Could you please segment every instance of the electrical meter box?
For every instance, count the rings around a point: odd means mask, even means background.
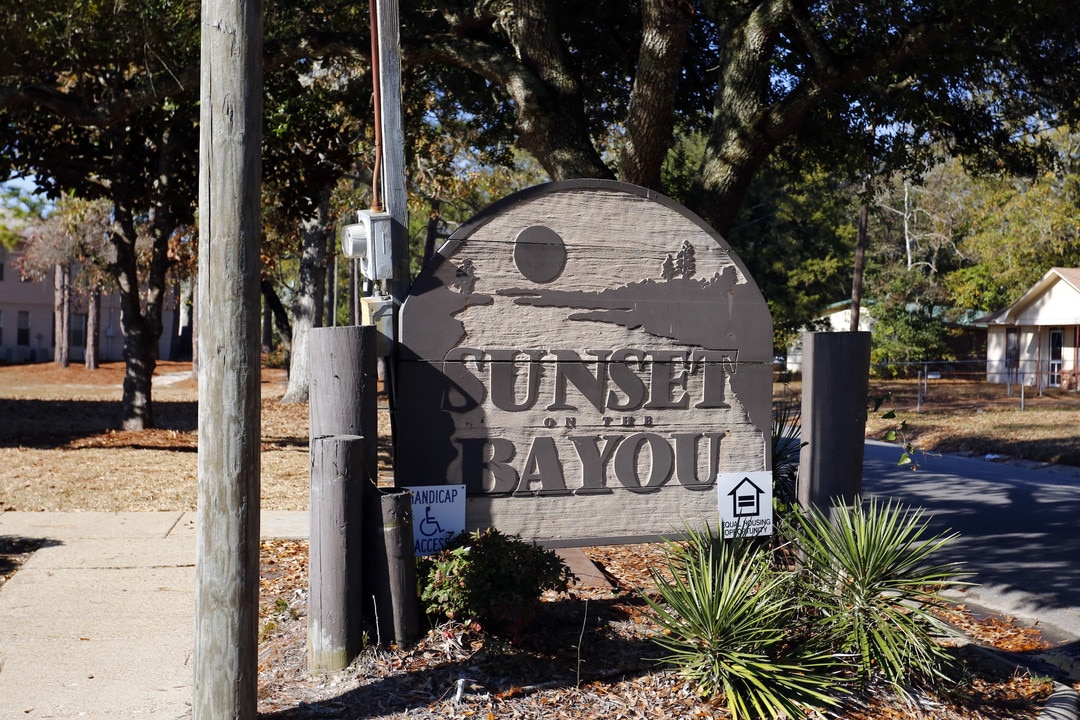
[[[359,210],[357,214],[358,223],[344,225],[340,230],[342,253],[349,258],[359,258],[361,271],[366,278],[374,281],[391,279],[393,272],[393,259],[391,239],[391,217],[389,213],[369,210]]]

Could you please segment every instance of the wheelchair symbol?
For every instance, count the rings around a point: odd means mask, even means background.
[[[425,511],[425,516],[421,521],[419,527],[420,533],[425,537],[431,537],[437,534],[445,533],[444,531],[436,518],[431,515],[431,506],[426,506]]]

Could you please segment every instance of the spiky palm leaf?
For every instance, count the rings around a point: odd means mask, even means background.
[[[950,657],[935,638],[943,627],[930,611],[943,602],[940,591],[946,587],[963,584],[959,566],[954,563],[932,563],[932,557],[956,535],[944,533],[924,538],[927,527],[921,510],[911,510],[891,501],[883,505],[873,498],[866,506],[857,501],[852,507],[835,506],[830,517],[816,508],[797,514],[791,526],[803,560],[802,584],[817,617],[815,628],[841,653],[851,658],[860,681],[867,682],[877,674],[893,685],[900,685],[913,676],[941,677]]]
[[[670,578],[655,570],[653,576],[661,600],[644,595],[664,632],[655,641],[670,652],[665,660],[678,666],[682,674],[705,695],[722,694],[734,719],[802,715],[807,707],[821,707],[836,702],[829,691],[837,682],[828,674],[834,662],[827,655],[799,650],[789,642],[787,631],[793,613],[790,575],[772,570],[767,553],[744,541],[716,539],[708,529],[704,532],[689,530],[683,543],[668,543],[667,568]]]

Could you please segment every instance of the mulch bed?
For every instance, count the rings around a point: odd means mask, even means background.
[[[717,719],[731,717],[720,704],[699,697],[677,672],[658,662],[662,652],[648,637],[658,630],[633,588],[647,586],[650,566],[656,566],[661,555],[658,545],[589,548],[585,551],[614,585],[611,589],[573,587],[566,593],[545,596],[544,610],[520,646],[514,646],[457,624],[435,625],[411,648],[369,646],[348,669],[336,673],[308,674],[306,651],[306,541],[264,541],[260,624],[259,707],[262,718],[277,720],[312,718],[505,718],[569,720],[628,718]],[[1037,718],[1052,685],[1051,681],[988,659],[985,654],[970,646],[955,649],[964,679],[941,693],[915,688],[904,698],[878,688],[863,696],[853,696],[827,716],[855,720],[890,718],[896,720],[1020,720]],[[947,619],[986,646],[1020,652],[1045,645],[1037,630],[1021,627],[1006,619],[978,618],[961,605]]]

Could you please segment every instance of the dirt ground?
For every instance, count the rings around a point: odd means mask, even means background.
[[[153,387],[153,405],[157,429],[130,433],[118,429],[123,375],[123,363],[109,363],[94,371],[73,365],[63,369],[51,364],[0,366],[0,509],[31,511],[69,511],[76,510],[129,511],[195,510],[197,499],[197,386],[188,363],[159,362]],[[268,510],[307,510],[309,497],[308,436],[308,405],[278,403],[287,382],[283,370],[265,369],[262,380],[262,442],[261,507]]]
[[[0,509],[31,511],[101,510],[106,511],[191,510],[196,508],[197,440],[197,387],[188,363],[159,362],[153,392],[157,429],[134,433],[118,430],[123,363],[107,363],[94,372],[77,365],[62,369],[52,364],[0,366]],[[869,411],[867,437],[882,437],[887,430],[897,430],[901,439],[924,451],[1004,456],[1080,466],[1080,394],[1051,389],[1040,394],[1027,389],[1022,410],[1019,388],[968,381],[930,380],[920,403],[916,380],[871,381],[871,397],[885,398],[878,411]],[[261,507],[268,510],[307,510],[309,494],[307,404],[280,404],[286,381],[283,369],[264,369],[262,383],[262,470]],[[776,398],[798,403],[801,387],[796,383],[774,388]],[[384,412],[381,419],[382,453],[387,457],[389,420]],[[886,420],[881,416],[891,409],[897,417]]]
[[[872,401],[882,401],[878,409],[868,411],[867,437],[881,440],[887,431],[897,431],[897,442],[912,444],[921,451],[1031,460],[1057,464],[1080,466],[1080,393],[1051,388],[1041,392],[1026,387],[1022,396],[1020,387],[966,380],[928,380],[920,393],[917,380],[883,380],[871,378],[869,394]],[[798,383],[774,386],[774,398],[799,403],[801,387]],[[887,419],[882,416],[891,411],[896,417]]]
[[[696,696],[674,671],[655,665],[656,649],[646,638],[655,629],[635,589],[649,584],[648,569],[659,562],[656,545],[591,548],[586,551],[613,583],[611,590],[576,589],[548,600],[531,646],[510,648],[456,626],[437,626],[411,648],[370,648],[346,671],[326,676],[306,673],[306,542],[272,540],[263,544],[260,613],[259,707],[263,718],[555,718],[727,718],[725,710]],[[197,438],[197,388],[188,364],[161,362],[155,378],[154,401],[158,429],[139,432],[117,431],[123,366],[110,363],[92,372],[76,366],[0,366],[0,510],[127,511],[196,509]],[[944,384],[933,385],[920,413],[914,413],[914,383],[879,385],[917,443],[934,439],[974,447],[993,441],[995,448],[1023,452],[1059,447],[1060,458],[1080,458],[1071,438],[1056,432],[1063,423],[1074,435],[1080,406],[1073,395],[1020,411],[1009,398],[980,398],[972,385],[947,395]],[[926,718],[976,720],[1036,718],[1049,688],[1044,679],[997,670],[975,662],[962,684],[944,695],[916,693],[905,699],[876,693],[832,716],[853,720]],[[308,406],[279,404],[286,383],[283,371],[268,369],[262,380],[262,508],[280,510],[308,509]],[[952,620],[980,642],[1022,652],[1040,644],[1039,634],[1002,621],[989,625],[960,609]],[[35,548],[0,545],[0,585]],[[871,432],[881,432],[880,419],[871,414]],[[1030,442],[1023,433],[1046,435]],[[385,413],[380,432],[388,435]]]

